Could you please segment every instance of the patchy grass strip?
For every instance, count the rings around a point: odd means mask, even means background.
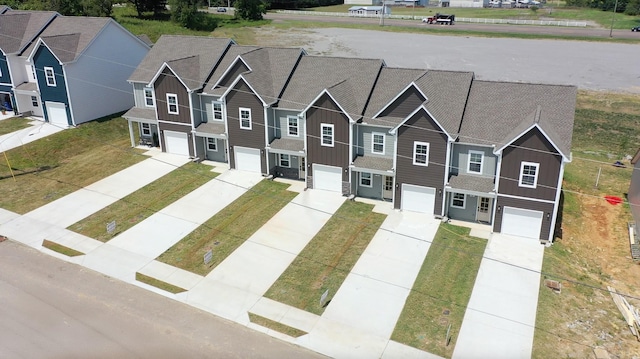
[[[43,247],[67,256],[72,257],[83,255],[86,253],[81,252],[65,246],[48,240],[44,240],[42,244]]]
[[[262,326],[276,331],[289,336],[296,338],[308,333],[275,321],[269,319],[252,313],[248,313],[251,322]]]
[[[136,280],[143,283],[150,285],[163,290],[174,294],[181,293],[186,291],[186,289],[182,288],[154,278],[145,275],[137,272],[136,275]]]
[[[335,294],[385,219],[386,215],[372,212],[374,205],[351,201],[346,201],[316,235],[268,291],[265,296],[269,298],[321,316],[326,306],[320,304],[321,295],[329,289],[329,297]]]
[[[448,358],[452,355],[467,305],[469,301],[486,244],[486,240],[469,236],[469,229],[442,223],[433,241],[400,317],[397,323],[391,339],[422,350]],[[447,344],[446,337],[448,326],[451,325],[451,341]]]
[[[19,117],[15,117],[0,121],[0,135],[11,133],[25,128],[32,127],[28,124],[33,120],[25,118]]]
[[[175,170],[88,217],[72,225],[68,229],[95,239],[105,242],[130,228],[206,183],[216,177],[216,173],[211,172],[211,167],[206,165],[194,163],[188,163]],[[116,231],[112,234],[108,234],[106,230],[106,224],[116,220]]]
[[[161,262],[201,275],[206,275],[211,271],[295,197],[296,193],[287,190],[288,184],[272,181],[261,181],[256,185],[169,249],[158,258]],[[203,258],[209,249],[213,249],[213,258],[209,264],[205,265]]]

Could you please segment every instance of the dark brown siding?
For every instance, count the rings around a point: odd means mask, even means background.
[[[307,113],[307,145],[308,157],[307,168],[309,172],[312,168],[312,164],[320,164],[344,168],[348,168],[349,164],[349,119],[339,108],[328,95],[324,94],[314,103],[312,107]],[[321,124],[334,124],[334,147],[321,146]],[[342,182],[349,182],[348,173],[343,171]]]
[[[556,193],[562,158],[539,130],[534,128],[503,150],[499,187],[499,193],[525,197],[555,201]],[[521,164],[522,161],[540,163],[537,184],[536,188],[529,188],[519,187],[519,180]]]
[[[419,106],[425,101],[424,96],[413,86],[412,86],[400,96],[386,109],[382,112],[380,116],[389,116],[403,118],[407,117],[410,114]]]
[[[188,136],[189,155],[192,157],[195,157],[195,151],[193,147],[193,143],[191,130],[191,126],[187,124],[167,123],[159,122],[158,124],[161,136],[164,136],[164,130],[186,133]],[[162,151],[165,153],[166,149],[164,141],[164,137],[161,146]]]
[[[242,61],[238,61],[221,80],[219,84],[219,85],[223,87],[227,87],[231,85],[240,74],[248,71],[248,69],[244,64]]]
[[[261,149],[262,173],[267,173],[266,162],[266,158],[264,153],[265,143],[265,128],[264,109],[261,101],[250,89],[245,82],[241,79],[229,93],[226,98],[228,131],[228,139],[230,147],[237,146],[250,148]],[[251,108],[252,130],[240,129],[239,116],[239,107]],[[229,154],[229,159],[231,168],[235,168],[235,160],[232,148]]]
[[[496,212],[496,216],[493,228],[494,232],[501,232],[503,209],[505,206],[510,207],[539,211],[543,212],[542,228],[540,235],[540,239],[547,240],[550,232],[551,220],[553,217],[554,204],[550,203],[531,201],[520,199],[504,197],[498,196],[496,206],[500,206],[501,210]],[[548,214],[550,218],[546,218]]]
[[[447,142],[447,137],[438,126],[428,115],[424,110],[420,110],[403,125],[398,130],[396,172],[396,187],[394,208],[400,208],[402,183],[436,188],[436,198],[434,210],[434,214],[440,214],[442,207],[442,194],[444,183]],[[429,165],[425,167],[413,165],[413,159],[414,141],[429,142]]]
[[[188,94],[186,89],[182,84],[167,67],[158,78],[155,83],[155,91],[158,120],[169,121],[191,124]],[[168,114],[166,94],[169,93],[177,94],[178,99],[179,115]]]

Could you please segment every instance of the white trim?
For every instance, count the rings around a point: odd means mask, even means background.
[[[146,86],[143,88],[144,98],[144,102],[145,107],[155,107],[155,96],[154,89],[150,86]],[[151,95],[150,100],[151,98],[151,105],[148,104],[147,101],[149,99],[147,96],[147,91],[149,91]]]
[[[537,185],[537,181],[540,168],[540,164],[538,163],[529,162],[525,161],[522,161],[521,164],[519,177],[519,181],[518,183],[519,187],[532,188],[536,189]],[[531,175],[529,174],[524,175],[524,170],[525,166],[533,167],[535,168],[535,172],[533,176],[533,184],[529,184],[523,183],[523,177],[526,176],[531,177]]]
[[[291,156],[288,154],[283,154],[281,153],[277,155],[278,161],[278,166],[281,167],[287,168],[291,168]],[[283,165],[282,160],[283,160],[283,156],[286,156],[287,166]]]
[[[285,118],[287,118],[287,135],[290,137],[300,137],[300,121],[298,117],[296,116],[289,115]],[[289,122],[293,119],[297,122],[295,126],[291,126],[291,122]],[[294,135],[291,134],[291,129],[293,128],[297,129],[296,130],[296,134]]]
[[[221,101],[214,101],[216,100],[212,101],[212,120],[220,122],[220,121],[224,121],[224,103]],[[219,105],[220,107],[219,113],[221,118],[219,119],[220,120],[216,119],[216,108],[215,110],[216,105]]]
[[[55,77],[55,72],[53,68],[54,67],[50,67],[46,66],[48,67],[43,67],[43,71],[45,76],[45,82],[48,87],[57,87],[57,85]],[[51,76],[49,76],[48,71],[49,69],[51,73]],[[51,82],[51,84],[49,80],[53,80]]]
[[[239,75],[236,79],[219,98],[221,102],[222,101],[226,101],[226,97],[229,93],[230,91],[234,90],[234,88],[241,79],[251,90],[256,97],[262,102],[263,106],[268,106],[269,104],[261,97],[244,77],[243,75]]]
[[[413,148],[413,158],[412,156],[413,161],[413,165],[427,167],[429,163],[430,144],[426,142],[416,141],[414,141]],[[417,147],[418,146],[425,146],[426,148],[425,159],[426,163],[417,162],[416,159],[417,155],[418,155],[416,151]]]
[[[210,137],[206,137],[206,150],[209,151],[217,152],[218,150],[217,139],[215,138]],[[212,149],[211,150],[210,145],[214,144],[214,149]],[[213,140],[213,142],[210,142],[210,140]]]
[[[565,163],[561,161],[561,166],[556,189],[556,196],[554,206],[551,223],[550,224],[549,242],[552,243],[554,239],[554,233],[557,219],[557,215],[559,207],[559,203],[560,199],[562,182],[563,178]]]
[[[414,81],[413,81],[408,85],[401,91],[390,101],[379,111],[374,115],[373,114],[372,118],[376,118],[378,116],[392,104],[401,96],[411,87],[413,87],[421,94],[422,94],[425,99],[423,102],[428,101],[428,98],[420,88],[416,85]]]
[[[147,123],[144,123],[140,122],[140,135],[146,137],[151,137],[152,135],[151,128],[151,124]],[[145,134],[145,130],[149,132],[147,133],[149,134]],[[146,129],[145,129],[145,125],[149,127]]]
[[[385,147],[386,138],[385,134],[380,132],[371,132],[371,153],[376,154],[384,155],[385,153],[386,145]],[[382,150],[380,151],[376,151],[375,148],[376,143],[375,138],[375,136],[382,136],[382,141],[381,146],[382,144]]]
[[[321,146],[328,147],[334,147],[335,141],[335,137],[334,124],[321,123],[320,140],[320,142]],[[330,128],[331,130],[331,143],[329,144],[325,144],[324,139],[324,129],[326,128]]]
[[[179,105],[178,98],[177,94],[170,93],[166,93],[167,107],[167,113],[170,114],[175,115],[179,115]],[[175,100],[175,111],[172,111],[171,108],[172,104],[170,102],[170,98],[174,98]]]
[[[435,122],[435,123],[442,131],[448,137],[449,141],[454,141],[456,138],[450,135],[444,128],[437,120],[428,110],[423,104],[417,108],[406,117],[399,124],[392,128],[389,132],[392,134],[396,134],[398,129],[402,126],[411,118],[415,115],[421,110],[424,110],[428,117]]]
[[[351,116],[340,104],[329,92],[326,88],[325,89],[321,91],[319,95],[311,101],[307,107],[303,109],[302,113],[306,113],[319,99],[325,92],[338,107],[341,111],[349,120],[352,124],[356,122]]]
[[[237,64],[238,60],[242,61],[242,62],[251,73],[253,71],[246,61],[241,57],[243,55],[238,55],[234,60],[226,69],[216,82],[211,88],[210,90],[214,90],[220,83],[229,73],[232,68]],[[236,79],[233,79],[232,82],[233,83]]]
[[[31,101],[32,107],[37,108],[39,108],[39,104],[38,97],[36,96],[31,95]]]
[[[369,172],[358,172],[359,174],[359,186],[370,188],[374,187],[373,186],[373,174]],[[363,174],[369,175],[368,181],[369,179],[369,185],[363,184],[362,179],[363,181]]]
[[[483,172],[484,156],[484,152],[470,149],[468,152],[467,171],[467,173],[478,174],[482,174]],[[479,166],[479,171],[472,171],[471,169],[471,165],[472,163],[471,158],[472,154],[478,154],[482,157],[480,157]],[[473,162],[473,164],[477,164],[477,162]]]
[[[455,192],[450,192],[451,194],[451,198],[450,205],[452,208],[465,209],[467,200],[466,199],[466,195],[465,193]],[[462,203],[462,206],[456,205],[454,203],[455,200],[460,201],[461,199]],[[462,199],[458,198],[456,198],[456,195],[460,195],[460,194],[463,196]]]
[[[148,85],[152,85],[158,78],[162,73],[165,68],[168,68],[172,73],[179,81],[187,91],[190,91],[189,87],[186,84],[169,65],[165,62],[164,62],[162,66],[160,68],[156,73],[152,79],[148,84]]]
[[[519,199],[527,201],[531,201],[535,202],[546,203],[554,204],[555,202],[551,200],[537,199],[538,198],[526,197],[497,193],[497,197],[504,197],[508,198]]]
[[[494,151],[495,154],[501,153],[505,148],[513,143],[530,131],[535,127],[538,129],[554,148],[563,159],[565,161],[570,162],[570,158],[560,151],[558,147],[550,138],[546,133],[539,125],[538,123],[534,123],[525,130],[518,135],[513,138],[510,142],[506,143]]]
[[[238,116],[240,129],[252,130],[252,118],[251,109],[249,108],[239,107],[239,111]],[[249,112],[248,113],[248,118],[247,118],[249,122],[248,126],[243,126],[243,117],[242,115],[243,111]]]

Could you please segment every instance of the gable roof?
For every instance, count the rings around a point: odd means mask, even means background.
[[[4,5],[0,5],[0,14],[2,14],[10,10],[12,9],[8,6]]]
[[[190,89],[200,88],[214,67],[233,41],[229,39],[197,36],[162,35],[133,72],[127,81],[134,82],[150,83],[165,63],[170,64],[172,69]]]
[[[278,107],[285,109],[301,111],[307,107],[325,88],[336,99],[353,120],[358,120],[364,112],[373,87],[380,71],[385,65],[383,60],[375,59],[344,58],[338,57],[303,56],[299,63],[281,97]]]
[[[5,54],[20,53],[30,44],[36,40],[38,36],[43,30],[59,13],[51,11],[8,11],[3,14],[0,8],[0,48]]]
[[[467,106],[460,130],[460,138],[467,143],[475,143],[494,146],[499,149],[511,143],[523,134],[523,132],[536,126],[542,131],[565,158],[569,158],[572,138],[577,88],[573,86],[481,81],[474,81],[471,87]]]
[[[203,93],[219,96],[225,92],[226,88],[219,88],[215,89],[213,88],[222,78],[226,73],[230,66],[234,63],[238,56],[255,50],[261,48],[257,46],[249,46],[233,44],[223,56],[205,84],[203,89]]]

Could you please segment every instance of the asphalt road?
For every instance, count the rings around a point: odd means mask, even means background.
[[[114,280],[92,271],[57,259],[11,241],[0,242],[0,351],[0,358],[238,358],[322,358],[318,354],[286,343],[140,288]]]

